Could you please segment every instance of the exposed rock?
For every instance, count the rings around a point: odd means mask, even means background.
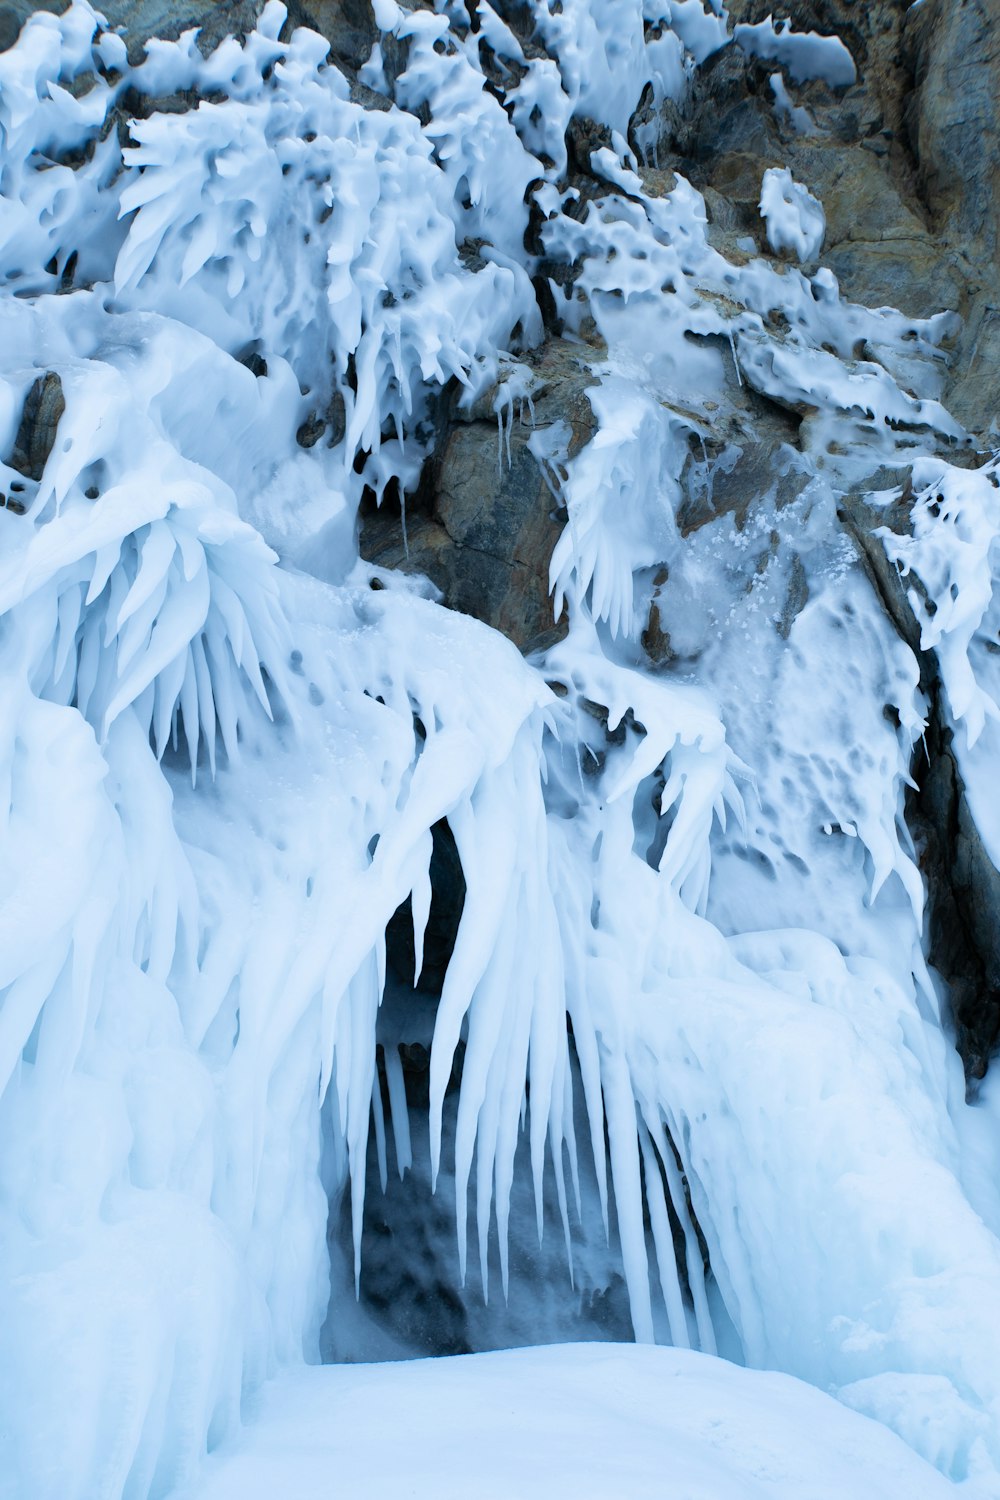
[[[722,515],[732,514],[741,530],[751,506],[771,499],[780,507],[790,502],[799,493],[805,477],[797,464],[799,417],[731,378],[712,415],[711,426],[699,423],[691,443],[691,452],[683,477],[685,495],[676,517],[682,536]]]
[[[906,102],[906,113],[917,161],[921,189],[936,223],[964,242],[979,244],[987,257],[995,256],[1000,236],[1000,117],[996,108],[1000,84],[1000,33],[995,5],[983,0],[963,0],[959,5],[929,0],[907,13],[905,33],[914,74],[914,91]]]
[[[22,20],[13,4],[0,5],[0,51],[5,51],[16,41],[20,31]]]
[[[986,445],[995,446],[1000,440],[1000,300],[995,289],[986,288],[977,295],[966,313],[966,320],[954,359],[954,373],[946,392],[948,407],[960,421]]]
[[[253,29],[263,9],[264,0],[221,0],[216,4],[205,4],[203,0],[106,0],[100,7],[111,26],[124,28],[128,41],[130,58],[139,61],[145,42],[152,36],[173,40],[192,27],[199,27],[198,45],[204,54],[210,53],[226,36],[244,37]]]
[[[930,960],[948,982],[958,1050],[970,1083],[983,1078],[1000,1039],[1000,874],[989,858],[971,814],[938,694],[934,694],[926,737],[926,761],[921,754],[913,771],[921,786],[908,797],[907,820],[915,839],[929,894]]]
[[[550,556],[564,524],[554,514],[555,502],[529,444],[532,434],[562,420],[571,428],[570,456],[593,434],[595,422],[585,389],[595,383],[586,357],[593,353],[585,346],[555,339],[527,359],[536,378],[531,415],[525,402],[519,415],[487,416],[491,403],[482,401],[473,413],[457,414],[441,444],[439,466],[428,500],[407,505],[405,540],[400,509],[390,506],[362,515],[361,555],[378,566],[425,574],[442,592],[445,602],[498,628],[525,651],[554,639],[548,572]]]
[[[65,410],[65,401],[59,374],[49,372],[35,380],[26,397],[10,463],[11,467],[26,477],[36,482],[40,481],[53,446],[59,421]]]
[[[331,42],[331,53],[335,60],[354,70],[359,68],[367,61],[378,35],[370,0],[302,0],[301,4],[289,8],[289,20],[295,24],[307,24]]]
[[[641,637],[641,644],[649,660],[656,666],[667,665],[674,655],[671,645],[669,632],[663,628],[659,601],[660,592],[669,580],[669,571],[665,567],[658,570],[653,581],[653,598],[650,605],[647,623]]]
[[[454,948],[465,900],[466,883],[454,837],[446,821],[441,820],[432,827],[433,850],[430,863],[431,905],[423,942],[423,961],[420,976],[415,975],[414,937],[410,897],[397,910],[386,927],[386,954],[388,966],[401,984],[411,987],[417,984],[424,991],[440,995],[446,971]]]
[[[173,40],[192,27],[200,28],[198,43],[204,53],[210,52],[227,36],[243,37],[255,27],[266,0],[169,0],[103,0],[98,8],[112,27],[122,27],[127,35],[131,60],[139,61],[145,42],[152,36]],[[367,60],[377,33],[370,0],[287,0],[287,27],[308,26],[330,40],[333,59],[355,70]],[[0,51],[13,44],[25,19],[36,11],[64,12],[70,0],[10,0],[0,7]]]
[[[704,193],[715,232],[754,236],[758,250],[766,253],[758,207],[763,171],[782,165],[823,202],[827,231],[821,260],[833,270],[848,297],[870,305],[893,305],[916,317],[947,308],[963,311],[969,294],[969,272],[960,243],[945,243],[928,220],[904,119],[910,76],[901,7],[887,3],[860,10],[839,0],[806,0],[783,10],[797,29],[838,35],[852,51],[859,73],[855,85],[835,92],[817,81],[802,87],[785,78],[785,88],[795,107],[807,111],[809,129],[798,131],[778,106],[770,83],[781,67],[747,57],[731,42],[700,68],[685,104],[667,109],[667,142],[678,155],[680,167]],[[759,0],[736,0],[728,7],[734,22],[763,20],[773,8]]]

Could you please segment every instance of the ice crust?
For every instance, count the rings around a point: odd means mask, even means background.
[[[431,828],[448,819],[467,884],[462,921],[433,1021],[428,1119],[430,1169],[456,1183],[456,1278],[473,1252],[485,1292],[520,1293],[508,1256],[514,1154],[525,1136],[537,1221],[556,1202],[571,1269],[581,1211],[615,1228],[637,1341],[661,1340],[801,1377],[888,1426],[972,1497],[1000,1486],[1000,1197],[990,1167],[996,1105],[967,1105],[921,942],[925,894],[901,807],[924,720],[915,659],[887,622],[836,519],[837,498],[880,465],[916,462],[912,533],[883,543],[911,579],[925,646],[935,651],[980,806],[995,772],[997,471],[950,464],[966,435],[937,399],[948,312],[921,321],[845,303],[830,271],[729,260],[709,243],[704,200],[681,176],[665,196],[652,195],[624,136],[643,89],[668,99],[726,37],[726,16],[698,2],[532,3],[548,56],[526,59],[500,5],[478,7],[493,56],[519,65],[508,115],[489,90],[463,5],[411,12],[379,0],[382,42],[406,53],[390,111],[362,110],[310,31],[279,41],[285,10],[272,0],[254,33],[203,58],[191,31],[134,65],[85,0],[58,17],[38,12],[0,62],[0,452],[12,454],[25,396],[40,374],[58,372],[66,404],[40,481],[1,466],[0,640],[0,1261],[0,1409],[9,1443],[0,1492],[14,1500],[138,1500],[197,1490],[204,1452],[232,1438],[264,1378],[318,1358],[320,1326],[352,1289],[329,1280],[328,1203],[350,1195],[358,1283],[370,1132],[382,1174],[414,1155],[398,1048],[414,1038],[380,1018],[389,917],[410,898],[418,969],[430,902]],[[365,488],[387,502],[416,488],[445,385],[498,414],[499,438],[532,393],[516,357],[543,336],[523,240],[532,188],[546,256],[580,271],[570,292],[551,284],[568,329],[589,330],[595,437],[573,456],[559,427],[531,439],[567,522],[551,561],[555,609],[568,611],[567,639],[527,662],[501,635],[432,601],[429,587],[359,561],[354,521]],[[744,528],[712,508],[712,465],[698,471],[711,518],[681,538],[681,474],[735,381],[802,417],[800,443]],[[613,133],[591,164],[608,189],[574,216],[559,183],[571,117],[594,117]],[[737,27],[739,43],[837,86],[847,80],[837,40]],[[783,184],[767,228],[804,260],[819,255],[813,197]],[[105,121],[130,87],[151,98],[195,88],[199,107],[135,122],[125,151]],[[639,645],[654,599],[675,659],[652,673]],[[836,1434],[863,1430],[834,1403],[800,1393]],[[465,1050],[453,1132],[445,1102],[459,1045]],[[740,1374],[719,1374],[718,1399],[739,1401]],[[376,1040],[385,1056],[390,1109],[377,1083]],[[891,1446],[933,1495],[945,1487]],[[800,480],[795,500],[777,505],[777,481]],[[324,429],[311,448],[295,440],[310,420]],[[380,47],[367,76],[388,89]]]

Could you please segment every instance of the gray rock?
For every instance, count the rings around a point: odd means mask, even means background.
[[[355,71],[366,62],[378,35],[370,0],[302,0],[301,4],[289,9],[289,20],[295,24],[308,25],[330,41],[332,56]]]
[[[200,27],[199,46],[208,54],[227,36],[243,37],[255,27],[266,0],[161,0],[102,0],[98,8],[112,28],[122,28],[127,36],[131,61],[141,61],[144,44],[152,36],[173,40],[190,27]],[[330,40],[333,58],[354,70],[366,62],[377,34],[370,0],[286,0],[288,12],[287,27],[308,26]],[[67,8],[68,0],[9,0],[0,7],[0,51],[12,45],[28,15],[43,10],[61,14]]]
[[[35,380],[26,397],[10,463],[10,467],[35,482],[40,481],[53,446],[59,421],[65,410],[65,401],[60,378],[57,373],[49,372]]]

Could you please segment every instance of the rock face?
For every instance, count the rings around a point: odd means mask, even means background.
[[[840,35],[853,52],[858,72],[857,82],[845,90],[832,90],[820,82],[785,88],[802,114],[794,119],[777,107],[771,79],[781,75],[775,64],[748,57],[733,42],[709,60],[697,77],[690,106],[678,112],[672,123],[673,144],[690,176],[706,193],[711,220],[719,231],[753,236],[761,253],[768,253],[758,209],[762,176],[767,167],[785,166],[821,200],[827,218],[822,259],[836,274],[846,295],[868,305],[893,305],[917,317],[960,304],[965,293],[959,251],[941,243],[924,209],[904,119],[903,101],[907,84],[900,9],[894,5],[873,6],[858,16],[854,7],[831,4],[792,5],[787,12],[796,28]],[[739,2],[729,8],[736,22],[756,23],[764,19],[772,7]]]
[[[908,11],[904,32],[913,73],[913,90],[903,105],[917,162],[920,187],[938,228],[981,250],[985,256],[995,256],[1000,240],[1000,120],[996,104],[1000,78],[1000,37],[995,6],[980,0],[964,0],[958,5],[926,4]]]
[[[961,5],[927,4],[907,12],[905,39],[913,75],[913,91],[906,97],[905,111],[923,195],[941,246],[954,246],[966,272],[964,319],[949,398],[954,413],[974,432],[996,442],[1000,429],[1000,316],[997,267],[1000,247],[1000,120],[996,103],[1000,90],[1000,37],[995,6],[980,0],[964,0]]]
[[[263,0],[223,0],[217,4],[206,4],[199,0],[109,0],[99,7],[111,25],[125,28],[132,57],[139,58],[145,41],[151,37],[174,39],[191,26],[204,27],[202,46],[213,47],[226,36],[244,34],[253,27],[263,7]],[[0,5],[0,45],[10,45],[3,39],[9,35],[12,42],[26,17],[37,11],[64,12],[69,0],[40,0],[40,4],[27,0],[8,0],[7,4]]]

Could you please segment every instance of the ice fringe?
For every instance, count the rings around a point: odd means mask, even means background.
[[[647,33],[639,4],[533,6],[551,55],[525,62],[509,119],[483,85],[478,43],[448,16],[378,8],[408,62],[393,85],[402,110],[362,111],[310,32],[281,40],[284,7],[268,5],[256,33],[203,59],[190,32],[133,67],[85,2],[58,17],[38,13],[0,63],[3,223],[0,440],[11,453],[26,393],[41,373],[58,373],[67,404],[40,481],[3,469],[27,513],[1,510],[0,851],[9,877],[0,906],[0,1169],[5,1316],[0,1331],[0,1396],[14,1440],[11,1473],[39,1499],[165,1495],[236,1422],[241,1395],[277,1365],[314,1357],[327,1294],[323,1173],[348,1168],[358,1269],[370,1128],[384,1171],[387,1145],[374,1062],[388,918],[410,896],[418,955],[429,906],[430,828],[449,820],[468,889],[432,1044],[430,1129],[433,1161],[455,1148],[460,1273],[467,1253],[465,1185],[474,1178],[482,1281],[495,1211],[505,1291],[512,1164],[525,1110],[537,1207],[552,1182],[570,1251],[578,1167],[571,1096],[580,1087],[604,1220],[613,1201],[636,1337],[712,1349],[724,1323],[741,1359],[798,1373],[889,1423],[951,1476],[990,1491],[1000,1457],[997,1374],[987,1330],[1000,1328],[997,1193],[963,1177],[954,1077],[919,944],[922,890],[899,810],[921,716],[913,659],[887,629],[830,525],[835,492],[852,478],[850,449],[920,460],[964,436],[936,399],[934,360],[948,323],[844,305],[831,275],[733,265],[708,245],[702,199],[682,178],[666,197],[651,196],[620,137],[644,85],[663,98],[725,37],[724,21],[684,2]],[[570,636],[530,665],[485,626],[442,610],[399,582],[372,594],[352,536],[361,492],[415,484],[441,387],[488,392],[507,351],[540,335],[522,231],[524,186],[540,178],[547,254],[581,268],[566,316],[593,317],[606,345],[591,394],[599,435],[578,455],[548,454],[570,518],[552,565]],[[725,388],[720,335],[755,389],[808,407],[803,496],[776,519],[810,584],[785,654],[775,644],[781,558],[758,573],[728,519],[679,545],[675,511],[686,447]],[[571,115],[599,112],[620,145],[593,154],[608,191],[574,219],[557,189]],[[939,640],[955,645],[952,709],[977,720],[960,659],[987,607],[983,576],[953,559],[960,585]],[[663,621],[699,670],[650,676],[636,651],[657,562],[672,565]],[[125,152],[106,123],[129,87],[151,97],[195,87],[200,107],[135,123]],[[933,592],[941,569],[926,497],[902,556]],[[454,1143],[443,1139],[442,1106],[458,1040],[467,1043]],[[521,63],[500,8],[479,7],[495,55]],[[391,1124],[402,1161],[409,1137],[399,1074],[388,1060]],[[778,306],[795,322],[792,337],[768,328]],[[307,422],[325,434],[311,449],[295,442]],[[459,248],[483,240],[472,271]]]

